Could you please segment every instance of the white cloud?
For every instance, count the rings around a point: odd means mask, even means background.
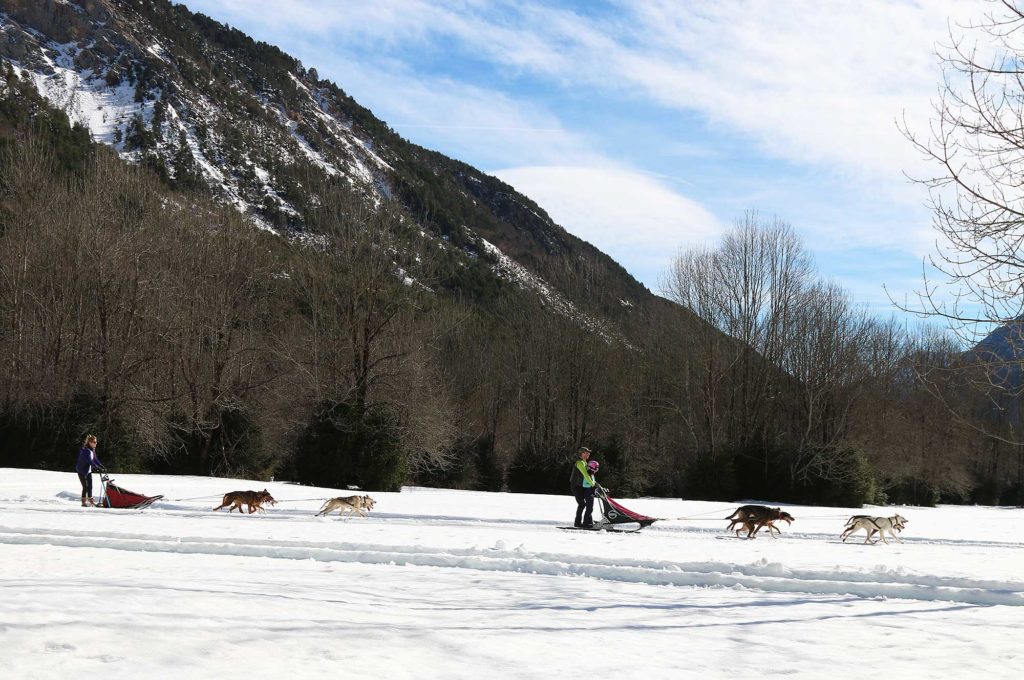
[[[918,163],[917,155],[900,134],[894,121],[906,114],[913,125],[926,125],[941,74],[934,54],[936,42],[947,38],[947,18],[977,14],[978,3],[941,0],[926,3],[869,1],[853,3],[825,3],[802,0],[784,4],[728,1],[696,6],[687,3],[649,2],[628,5],[636,11],[636,31],[646,36],[646,46],[634,48],[623,47],[613,58],[616,72],[665,106],[702,111],[715,123],[728,126],[747,135],[767,153],[804,165],[816,164],[844,171],[860,179],[878,178],[898,185],[900,172]]]
[[[400,133],[486,168],[511,168],[497,173],[546,208],[558,222],[609,252],[646,282],[654,262],[668,259],[659,253],[688,243],[692,234],[715,234],[719,224],[700,204],[602,154],[598,135],[615,135],[613,129],[570,130],[543,89],[553,86],[569,96],[654,103],[669,115],[700,114],[717,137],[731,139],[728,153],[690,137],[665,146],[663,155],[712,160],[722,176],[717,196],[699,195],[729,217],[748,207],[787,217],[818,251],[880,247],[918,254],[931,248],[921,188],[909,185],[901,173],[915,170],[920,160],[895,123],[905,115],[916,130],[925,130],[941,77],[934,44],[946,41],[947,24],[982,14],[978,0],[865,0],[853,3],[811,1],[686,3],[673,0],[621,0],[609,11],[528,0],[443,2],[392,0],[361,3],[321,0],[186,0],[188,5],[223,20],[265,28],[258,38],[284,45],[299,56],[380,113]],[[465,81],[456,67],[449,77],[435,75],[467,56],[530,86],[524,95],[503,93],[503,82]],[[775,173],[765,157],[785,160],[800,171]],[[727,164],[759,161],[754,171],[738,164],[732,176]],[[685,178],[693,164],[668,172]],[[645,159],[631,158],[629,164],[642,167]]]
[[[610,255],[649,287],[656,288],[659,278],[680,246],[702,244],[716,239],[723,232],[723,225],[700,204],[675,192],[647,174],[623,168],[583,166],[533,166],[500,170],[494,174],[540,204],[557,223]]]
[[[351,58],[333,56],[320,61],[320,73],[345,73],[344,88],[360,102],[374,102],[374,107],[387,112],[386,121],[394,130],[405,137],[427,138],[432,148],[444,149],[445,153],[456,158],[473,158],[476,163],[497,167],[509,164],[585,163],[596,162],[598,157],[581,134],[567,130],[557,116],[529,102],[515,100],[500,92],[441,77],[430,77],[410,72],[401,65],[376,66]]]
[[[814,164],[907,196],[900,174],[918,163],[918,156],[898,132],[895,121],[906,114],[914,128],[924,129],[941,74],[933,50],[947,36],[947,24],[980,15],[980,0],[869,0],[853,3],[794,0],[784,3],[725,0],[714,3],[682,3],[671,0],[622,1],[614,16],[588,16],[540,2],[493,2],[433,3],[422,0],[382,0],[372,3],[338,3],[327,0],[291,0],[286,9],[274,0],[190,0],[190,6],[209,6],[265,23],[270,28],[328,35],[344,44],[382,48],[403,45],[430,50],[459,49],[514,72],[525,72],[575,87],[584,86],[645,97],[668,108],[703,113],[713,125],[724,126],[747,136],[760,151],[803,165]],[[444,88],[423,94],[443,96]]]

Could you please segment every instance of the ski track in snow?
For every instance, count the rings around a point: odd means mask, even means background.
[[[161,535],[75,530],[52,531],[41,528],[0,527],[0,545],[41,545],[163,553],[192,554],[297,560],[451,568],[555,576],[573,576],[650,585],[741,588],[779,593],[802,593],[818,595],[848,595],[869,598],[897,598],[937,602],[953,602],[978,605],[1024,606],[1024,581],[1018,583],[908,574],[896,569],[869,572],[797,569],[763,561],[745,565],[717,561],[695,562],[588,557],[570,554],[480,548],[444,549],[420,545],[397,545],[192,536],[169,538]]]
[[[623,505],[666,520],[635,534],[560,531],[575,505],[571,497],[408,488],[397,494],[368,490],[378,503],[369,518],[316,517],[323,498],[355,492],[280,483],[178,476],[117,475],[126,488],[167,497],[145,511],[81,508],[75,474],[0,468],[0,567],[5,575],[0,603],[0,645],[8,674],[21,679],[130,671],[148,677],[326,677],[340,670],[401,680],[554,677],[594,668],[616,677],[752,680],[779,674],[809,679],[895,676],[917,678],[1017,678],[1022,657],[1017,639],[1024,617],[1024,545],[1014,532],[1024,509],[976,507],[898,508],[910,520],[901,544],[840,543],[837,534],[853,509],[788,506],[798,521],[778,538],[740,539],[725,531],[725,504],[660,498],[627,499]],[[226,490],[266,487],[280,503],[263,514],[212,512]],[[868,508],[856,512],[891,516],[893,508]]]

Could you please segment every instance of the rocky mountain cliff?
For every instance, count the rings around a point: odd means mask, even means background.
[[[549,307],[589,324],[609,324],[625,329],[653,314],[682,312],[652,295],[611,258],[554,223],[541,207],[499,180],[468,165],[406,141],[335,85],[277,48],[165,0],[0,0],[0,57],[73,121],[86,127],[94,140],[113,146],[124,159],[153,167],[170,185],[180,190],[207,192],[238,207],[259,226],[288,234],[307,230],[321,191],[335,183],[349,186],[370,202],[396,198],[429,238],[445,240],[456,255],[444,285],[464,297],[485,301],[492,289],[508,284],[535,292]]]

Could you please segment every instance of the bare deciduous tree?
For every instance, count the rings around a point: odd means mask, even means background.
[[[325,404],[352,404],[357,411],[382,406],[396,418],[411,469],[443,467],[449,463],[449,445],[453,432],[450,422],[450,406],[432,364],[427,348],[436,325],[420,309],[432,294],[422,275],[430,271],[428,250],[407,216],[397,206],[385,203],[376,207],[342,191],[326,195],[315,225],[317,236],[294,242],[291,282],[302,309],[299,319],[304,326],[302,350],[295,355],[295,363],[314,397],[310,408],[323,408]]]
[[[939,52],[945,75],[929,129],[924,132],[902,125],[908,140],[936,167],[934,174],[916,179],[929,189],[934,227],[939,236],[937,253],[926,261],[923,286],[910,310],[941,321],[960,342],[946,355],[923,354],[940,360],[930,365],[916,361],[919,377],[935,398],[940,398],[959,425],[1011,446],[1023,444],[1019,403],[1024,394],[1024,213],[1024,127],[1024,12],[1015,1],[1002,0],[977,21],[951,29],[949,44]],[[950,383],[983,397],[982,401],[949,398]],[[1024,453],[1016,476],[1024,480]]]
[[[722,437],[738,445],[764,438],[774,406],[774,384],[786,350],[787,329],[794,321],[798,301],[811,280],[813,270],[809,255],[789,225],[779,220],[764,221],[755,213],[746,213],[715,249],[697,249],[681,254],[674,262],[664,286],[668,297],[692,311],[707,323],[696,326],[686,339],[694,357],[700,357],[694,386],[702,392],[704,430],[707,434],[712,455],[718,450]]]
[[[901,305],[905,309],[945,321],[967,349],[972,347],[998,324],[1019,322],[1024,316],[1024,196],[1020,179],[1024,174],[1024,83],[1024,11],[1009,1],[999,3],[979,21],[950,31],[950,44],[939,53],[945,75],[928,132],[913,130],[904,122],[902,127],[909,141],[937,168],[933,175],[915,179],[929,189],[934,226],[939,235],[937,253],[927,259],[923,285],[915,306]],[[973,358],[981,362],[1008,360],[980,354]]]

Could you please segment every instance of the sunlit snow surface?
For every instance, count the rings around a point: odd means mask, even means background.
[[[637,534],[566,532],[556,527],[571,520],[574,503],[569,496],[511,495],[409,488],[398,494],[369,492],[379,502],[368,519],[317,518],[322,498],[353,493],[283,484],[206,478],[115,475],[117,483],[140,493],[165,495],[167,499],[142,512],[80,508],[77,477],[70,473],[0,469],[0,663],[9,678],[50,678],[115,674],[149,678],[296,678],[312,677],[425,678],[823,678],[1011,678],[1024,668],[1021,631],[1024,623],[1024,510],[980,507],[872,508],[855,512],[908,517],[903,544],[863,545],[863,533],[843,545],[837,538],[851,509],[786,507],[797,519],[778,539],[737,540],[723,530],[734,504],[657,499],[625,499],[625,506],[653,516],[694,518],[661,522]],[[263,515],[211,513],[224,491],[265,487],[281,502]]]

